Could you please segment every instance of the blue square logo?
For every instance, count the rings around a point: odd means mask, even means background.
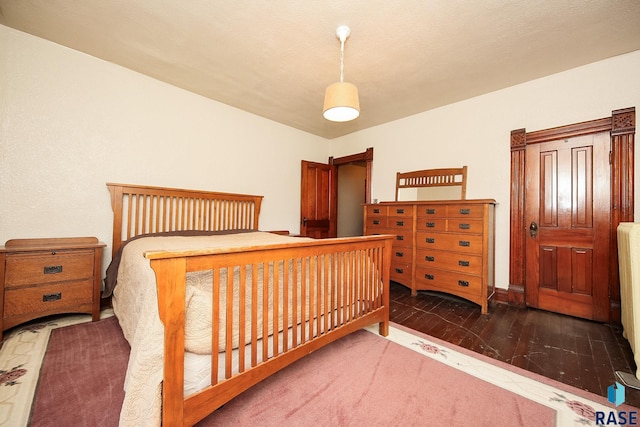
[[[618,382],[614,382],[616,383],[608,387],[608,391],[607,396],[609,402],[615,404],[616,407],[625,402],[625,387]]]

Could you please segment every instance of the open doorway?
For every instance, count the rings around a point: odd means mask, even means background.
[[[337,237],[346,237],[359,236],[363,235],[363,211],[362,204],[366,202],[366,183],[367,179],[365,162],[356,162],[338,166],[338,200]]]
[[[373,157],[373,148],[369,148],[364,152],[338,158],[330,157],[327,164],[306,161],[302,160],[301,189],[300,235],[317,238],[354,236],[362,234],[362,224],[363,218],[362,203],[370,203],[371,193],[371,173]],[[340,197],[339,191],[343,193]]]

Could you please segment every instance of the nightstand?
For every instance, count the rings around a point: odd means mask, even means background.
[[[106,245],[94,237],[73,238],[15,239],[7,241],[4,247],[0,247],[0,340],[4,331],[19,324],[44,316],[65,313],[88,313],[92,315],[92,322],[100,319],[101,272],[102,250]]]

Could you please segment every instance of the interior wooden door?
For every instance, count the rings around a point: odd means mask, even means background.
[[[303,160],[301,176],[301,216],[300,235],[315,238],[337,237],[337,169],[336,165],[312,162]]]
[[[607,321],[609,317],[609,297],[610,203],[611,175],[609,157],[611,141],[609,131],[527,145],[526,150],[525,218],[526,236],[526,303],[530,306],[593,320]]]

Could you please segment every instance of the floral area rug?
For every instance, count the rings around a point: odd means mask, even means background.
[[[40,369],[47,347],[51,331],[57,328],[90,321],[92,316],[79,314],[54,317],[50,317],[42,321],[36,321],[14,328],[5,334],[4,341],[0,350],[0,427],[19,427],[28,425],[33,398],[36,390]],[[101,312],[101,318],[106,318],[113,315],[112,309]]]
[[[616,406],[603,397],[565,385],[494,360],[428,336],[394,324],[390,329],[388,339],[420,354],[543,405],[555,411],[555,426],[595,426],[597,413],[604,414],[604,420],[611,420],[612,413],[617,417],[619,411],[635,411],[637,416],[638,409],[624,405]],[[38,381],[38,377],[51,331],[57,328],[90,321],[90,315],[73,315],[49,319],[15,328],[7,335],[0,351],[0,427],[10,426],[15,427],[28,425],[31,408]],[[112,310],[101,313],[101,319],[113,316]],[[377,325],[366,329],[377,334]],[[497,413],[496,422],[500,419]]]
[[[563,384],[558,382],[456,346],[395,324],[390,329],[388,339],[463,372],[524,397],[556,411],[555,426],[593,426],[606,424],[607,420],[612,421],[614,416],[617,424],[624,419],[629,420],[630,412],[635,419],[640,419],[640,409],[626,405],[617,406],[601,396]],[[377,333],[377,325],[366,328],[372,332]]]

